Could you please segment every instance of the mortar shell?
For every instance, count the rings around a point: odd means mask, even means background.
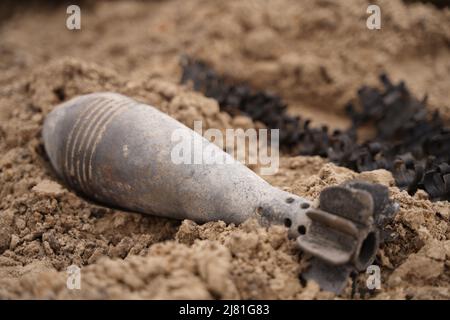
[[[284,223],[289,226],[293,236],[298,235],[298,226],[308,227],[309,221],[305,214],[310,205],[308,201],[298,196],[273,187],[252,171],[197,133],[166,114],[153,107],[115,93],[95,93],[77,97],[58,106],[48,115],[44,123],[43,134],[45,148],[56,172],[73,188],[91,198],[103,203],[129,210],[178,219],[189,219],[199,222],[222,220],[228,223],[240,223],[251,217],[256,217],[260,221],[266,223]],[[228,160],[226,164],[177,164],[172,161],[171,152],[178,142],[174,141],[173,134],[175,130],[184,137],[188,137],[193,143],[201,146],[202,150],[208,148]]]

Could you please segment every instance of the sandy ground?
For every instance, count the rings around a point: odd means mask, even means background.
[[[450,12],[421,4],[405,5],[400,1],[379,1],[382,11],[382,30],[369,32],[365,26],[367,2],[356,0],[338,2],[323,0],[303,2],[292,0],[264,1],[170,1],[100,3],[82,8],[82,31],[68,31],[65,26],[65,8],[22,11],[0,25],[0,241],[0,298],[121,298],[290,299],[351,298],[351,283],[340,297],[319,290],[317,284],[299,282],[299,273],[308,265],[283,227],[262,228],[252,221],[237,226],[216,222],[198,225],[191,221],[177,221],[116,210],[93,203],[67,188],[53,171],[43,148],[41,133],[43,118],[58,103],[80,94],[99,91],[116,91],[153,105],[189,126],[196,120],[203,119],[207,127],[221,128],[256,127],[249,118],[233,118],[220,111],[216,102],[179,85],[179,56],[184,53],[203,59],[225,75],[277,93],[289,102],[291,113],[314,117],[315,122],[343,128],[347,124],[341,115],[345,102],[355,97],[356,89],[363,84],[376,84],[379,71],[387,71],[394,81],[403,79],[417,96],[428,94],[430,108],[439,109],[449,120],[450,54]],[[413,197],[395,187],[390,173],[382,170],[359,174],[333,165],[318,157],[284,157],[278,174],[267,178],[272,184],[314,200],[323,188],[356,177],[385,184],[402,208],[390,227],[393,238],[378,251],[377,260],[382,272],[382,289],[370,293],[365,290],[365,274],[359,276],[355,298],[450,299],[450,207],[448,202],[430,202],[421,190]],[[66,268],[73,264],[82,267],[82,290],[68,290]]]

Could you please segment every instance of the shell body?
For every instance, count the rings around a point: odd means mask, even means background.
[[[71,187],[100,202],[134,211],[179,219],[191,219],[199,222],[221,220],[227,222],[240,223],[251,217],[255,217],[264,222],[281,224],[288,220],[294,236],[299,225],[307,227],[310,219],[305,216],[306,208],[310,206],[307,200],[273,187],[245,166],[189,128],[153,107],[115,93],[97,93],[77,97],[58,106],[48,115],[44,123],[43,136],[46,150],[55,170]],[[228,159],[226,164],[196,164],[174,163],[171,154],[178,142],[173,140],[173,134],[176,130],[202,149],[208,148]]]

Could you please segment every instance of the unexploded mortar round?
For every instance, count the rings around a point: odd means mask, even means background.
[[[115,93],[96,93],[74,98],[55,108],[46,118],[43,131],[45,147],[53,166],[57,172],[69,185],[87,196],[103,203],[134,211],[178,219],[191,219],[198,222],[221,220],[230,223],[240,223],[254,216],[262,222],[282,224],[289,220],[291,236],[298,236],[299,225],[308,229],[309,221],[305,213],[311,205],[308,200],[273,187],[241,163],[232,159],[228,164],[175,164],[171,159],[171,151],[176,143],[171,138],[174,131],[179,130],[197,142],[201,142],[203,147],[215,148],[226,157],[232,157],[189,128],[153,107]]]

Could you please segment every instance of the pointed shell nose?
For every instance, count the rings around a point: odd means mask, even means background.
[[[89,168],[96,145],[103,132],[116,115],[125,110],[127,106],[137,103],[135,101],[119,94],[106,92],[90,94],[74,98],[58,106],[46,117],[42,132],[46,151],[57,173],[70,185],[78,190],[86,192],[86,185],[92,177]]]

